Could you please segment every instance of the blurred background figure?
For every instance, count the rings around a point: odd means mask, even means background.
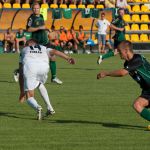
[[[8,52],[12,51],[14,54],[15,50],[15,38],[13,33],[11,29],[12,28],[8,28],[7,32],[4,34],[4,51],[5,53]]]
[[[18,44],[25,45],[26,41],[26,37],[24,33],[24,31],[21,27],[16,34],[16,40],[15,38],[16,46],[16,50],[19,54],[20,52],[20,45]]]
[[[105,18],[105,14],[103,11],[101,14],[101,18],[97,20],[96,26],[98,29],[98,45],[99,53],[105,53],[105,49],[106,41],[107,30],[110,25],[110,22],[106,19]]]

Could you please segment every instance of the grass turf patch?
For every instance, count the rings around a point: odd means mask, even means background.
[[[111,78],[109,77],[98,81],[96,78],[97,73],[101,70],[110,70],[122,68],[123,63],[118,56],[106,60],[100,65],[96,64],[97,55],[94,54],[90,55],[72,55],[76,60],[76,65],[72,66],[58,57],[57,62],[57,76],[63,81],[63,85],[57,85],[50,82],[50,73],[46,86],[53,105],[56,112],[54,116],[41,121],[35,120],[36,116],[35,112],[25,103],[20,105],[18,102],[19,89],[18,84],[13,81],[13,70],[18,67],[18,55],[14,54],[2,54],[0,57],[0,122],[0,150],[50,150],[111,150],[147,150],[149,146],[150,133],[145,130],[148,122],[144,120],[133,110],[132,105],[133,102],[140,93],[140,88],[129,76],[122,78]],[[43,105],[44,111],[46,111],[45,106],[38,92],[36,92],[36,98],[39,103]],[[150,54],[145,56],[150,59]]]

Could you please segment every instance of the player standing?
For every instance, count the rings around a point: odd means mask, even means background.
[[[39,3],[34,3],[32,6],[33,15],[32,13],[31,15],[28,19],[27,26],[27,30],[28,32],[32,32],[32,38],[38,41],[38,43],[47,47],[50,47],[49,39],[48,37],[48,33],[46,29],[44,19],[42,15],[40,13],[40,7]],[[57,78],[56,75],[56,59],[54,55],[52,57],[51,55],[50,62],[51,77],[51,81],[56,83],[58,84],[62,84],[62,81]]]
[[[98,29],[98,43],[99,53],[105,53],[105,49],[106,39],[107,30],[110,25],[110,22],[106,19],[105,18],[105,14],[103,11],[101,14],[101,18],[97,20],[96,26]],[[101,45],[102,43],[102,47]]]

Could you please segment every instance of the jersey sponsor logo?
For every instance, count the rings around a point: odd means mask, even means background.
[[[29,28],[32,24],[32,18],[29,18],[28,24]]]
[[[41,54],[43,52],[39,51],[30,51],[30,53],[40,53]]]
[[[34,45],[36,46],[30,46],[30,53],[35,53],[42,54],[41,47],[38,45]]]

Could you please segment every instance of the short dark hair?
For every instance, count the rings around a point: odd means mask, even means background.
[[[83,29],[83,26],[81,25],[79,25],[79,29]]]
[[[133,51],[133,46],[131,42],[127,40],[123,40],[125,41],[120,42],[118,46],[118,47],[122,46],[120,47],[128,48],[132,53]]]
[[[100,14],[105,16],[105,12],[100,12],[102,13]]]
[[[125,11],[124,8],[119,8],[117,12],[119,13],[119,11],[123,11],[121,10]]]
[[[36,2],[31,5],[32,10],[35,5],[39,5],[39,6],[41,5],[37,2]]]
[[[52,24],[51,29],[54,30],[55,28],[54,24],[53,26]]]
[[[38,44],[38,41],[34,39],[29,39],[28,41],[27,39],[26,46],[29,46],[30,43],[33,43]]]

